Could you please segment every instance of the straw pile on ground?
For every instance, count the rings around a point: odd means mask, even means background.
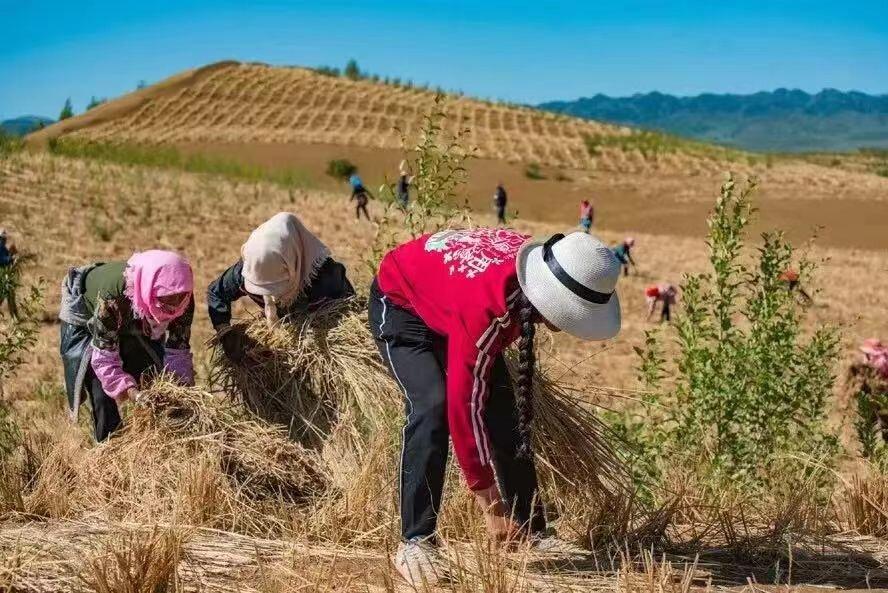
[[[22,463],[24,478],[12,511],[47,518],[150,523],[162,521],[262,536],[293,534],[310,540],[363,545],[392,541],[397,532],[397,468],[402,420],[402,395],[380,360],[366,324],[366,313],[357,299],[337,303],[273,329],[260,320],[242,326],[254,342],[241,366],[217,359],[216,378],[248,405],[243,406],[227,394],[180,386],[162,377],[143,393],[124,427],[103,444],[94,447],[80,431],[69,431],[29,445],[33,462]],[[603,517],[626,497],[628,479],[605,427],[579,398],[541,374],[536,384],[535,437],[544,496],[555,517],[570,513],[576,525],[585,525],[585,515]],[[451,464],[443,520],[446,537],[463,540],[484,530],[460,481],[456,464]],[[264,386],[274,386],[272,411],[288,410],[285,421],[267,422],[246,408],[267,413]]]
[[[23,485],[18,511],[43,517],[136,521],[174,521],[187,524],[208,526],[255,534],[278,532],[287,519],[288,513],[324,492],[329,484],[317,454],[288,439],[284,430],[253,417],[227,399],[197,388],[183,387],[161,378],[143,392],[124,428],[102,445],[93,446],[72,431],[68,438],[59,438],[50,443],[31,443],[32,455],[41,459],[33,478]]]

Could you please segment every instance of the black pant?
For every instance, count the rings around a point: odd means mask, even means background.
[[[406,414],[401,454],[399,487],[402,536],[405,541],[434,537],[443,490],[448,455],[449,435],[446,402],[446,340],[432,331],[421,319],[409,312],[395,306],[380,292],[374,279],[369,304],[369,324],[381,354],[405,394]],[[485,424],[493,451],[495,473],[504,502],[511,508],[515,519],[533,532],[543,531],[546,523],[543,509],[538,499],[537,477],[533,461],[516,458],[517,438],[517,419],[513,388],[504,359],[498,355],[491,372],[490,391],[484,415]]]
[[[100,442],[108,438],[121,424],[121,418],[116,401],[106,393],[88,361],[83,381],[83,389],[89,397],[94,429],[95,441]],[[75,387],[77,373],[82,361],[86,347],[92,337],[85,326],[78,326],[61,321],[60,330],[60,352],[62,360],[70,409],[74,407],[76,398]],[[122,355],[122,368],[138,381],[144,373],[158,371],[158,367],[140,344],[126,349],[127,341],[134,339],[124,335],[121,339],[122,352],[126,350],[138,354]],[[154,340],[146,342],[154,351],[155,356],[162,360],[164,354],[162,345]]]
[[[496,208],[498,223],[505,225],[506,221],[505,210],[506,210],[505,206],[497,206]]]
[[[671,320],[671,309],[670,304],[668,300],[664,300],[661,313],[661,321],[667,321],[667,322]]]
[[[357,200],[356,209],[356,218],[360,219],[362,211],[364,215],[369,221],[370,218],[368,213],[367,206],[368,201],[366,197],[360,195],[355,199]]]
[[[83,390],[89,398],[93,421],[95,441],[99,442],[103,441],[120,426],[121,418],[115,400],[105,393],[90,364],[86,361],[87,367],[83,382]],[[60,348],[69,400],[69,407],[73,408],[75,395],[74,391],[77,374],[83,360],[85,349],[91,337],[89,331],[86,327],[73,325],[66,322],[61,322],[60,329]]]

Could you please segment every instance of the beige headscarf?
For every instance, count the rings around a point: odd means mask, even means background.
[[[277,321],[277,307],[290,305],[310,283],[323,263],[330,255],[330,251],[318,238],[308,231],[294,214],[280,212],[254,230],[242,247],[241,252],[244,264],[242,273],[247,292],[264,297],[265,315],[270,324]]]

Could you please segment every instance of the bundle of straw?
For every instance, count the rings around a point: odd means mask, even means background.
[[[287,318],[272,328],[262,319],[253,319],[236,324],[230,329],[245,335],[246,349],[242,360],[233,362],[222,353],[217,340],[211,342],[216,348],[211,383],[236,397],[261,417],[287,426],[291,437],[307,446],[321,448],[345,414],[356,431],[364,433],[390,425],[402,406],[400,392],[383,365],[367,325],[367,315],[364,302],[356,298],[335,301],[303,316]]]
[[[171,381],[159,380],[140,394],[139,405],[150,413],[137,415],[132,425],[132,431],[138,432],[145,421],[155,428],[162,428],[179,437],[210,443],[219,450],[222,468],[239,486],[246,495],[257,499],[282,499],[293,502],[318,494],[324,490],[327,482],[317,455],[288,439],[281,429],[251,417],[242,408],[233,406],[229,402],[199,388],[181,386]]]
[[[616,499],[621,499],[633,490],[631,476],[614,445],[622,442],[591,409],[591,402],[583,400],[581,393],[551,378],[538,368],[534,380],[533,398],[534,416],[532,427],[534,448],[544,483],[548,482],[561,495],[578,493],[604,504]],[[513,377],[517,374],[515,360],[510,354],[507,359]]]

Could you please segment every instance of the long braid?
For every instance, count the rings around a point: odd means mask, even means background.
[[[535,309],[526,296],[522,292],[519,298],[519,317],[521,325],[521,335],[518,350],[518,373],[515,391],[515,401],[517,412],[517,421],[519,441],[517,452],[518,458],[531,459],[533,454],[531,425],[533,417],[533,381],[535,369],[535,352],[534,348],[535,328],[534,319]]]

